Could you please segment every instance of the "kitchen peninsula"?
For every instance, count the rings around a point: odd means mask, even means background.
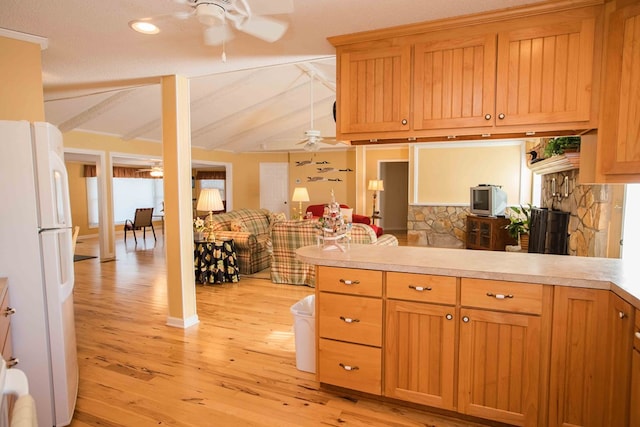
[[[301,247],[296,253],[300,260],[317,266],[316,295],[317,380],[321,383],[425,405],[468,416],[525,426],[556,426],[565,424],[590,426],[613,425],[639,425],[638,410],[632,403],[640,388],[640,354],[640,325],[640,266],[623,260],[535,254],[410,247],[376,247],[353,245],[345,252],[325,251],[316,246]]]

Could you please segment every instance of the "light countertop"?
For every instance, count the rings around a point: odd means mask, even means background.
[[[345,252],[334,250],[324,250],[318,246],[307,246],[296,250],[297,258],[306,263],[317,265],[451,276],[500,280],[612,290],[640,310],[640,261],[633,263],[616,259],[508,252],[402,246],[385,246],[352,244]]]

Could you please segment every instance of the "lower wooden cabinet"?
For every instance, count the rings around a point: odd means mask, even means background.
[[[624,426],[629,425],[628,417],[630,403],[629,399],[630,385],[629,373],[631,368],[631,358],[633,347],[633,306],[611,292],[607,292],[609,299],[608,315],[609,325],[609,345],[608,343],[609,358],[606,363],[609,368],[607,389],[609,401],[607,412],[606,425],[613,426]]]
[[[385,395],[408,401],[446,409],[454,409],[455,330],[455,307],[416,302],[388,300],[386,304],[385,363],[384,375],[385,379]]]
[[[629,416],[629,426],[640,426],[640,404],[637,403],[640,402],[640,310],[635,310],[635,325],[633,329],[633,346],[632,357],[630,397]]]
[[[607,360],[608,347],[606,338],[608,325],[607,312],[609,291],[567,287],[556,287],[554,291],[553,323],[551,356],[551,368],[549,398],[549,426],[589,426],[598,427],[609,425],[605,422],[606,408],[608,402],[606,390],[608,377]]]
[[[462,323],[460,329],[458,410],[462,413],[517,425],[538,426],[539,398],[540,387],[546,386],[544,376],[540,375],[541,335],[541,321],[540,316],[510,313],[505,313],[463,308],[460,313]]]

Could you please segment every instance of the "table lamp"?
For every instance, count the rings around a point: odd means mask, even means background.
[[[380,218],[379,217],[380,212],[376,210],[376,200],[378,191],[384,191],[383,180],[369,180],[368,185],[368,190],[373,190],[373,202],[372,219]]]
[[[298,213],[298,219],[303,219],[302,208],[302,202],[308,202],[310,201],[308,192],[306,187],[295,187],[292,198],[292,202],[299,202]]]
[[[207,188],[201,191],[197,203],[196,210],[201,211],[209,211],[208,222],[208,241],[214,241],[215,237],[212,231],[213,215],[213,211],[220,211],[225,209],[218,189]]]

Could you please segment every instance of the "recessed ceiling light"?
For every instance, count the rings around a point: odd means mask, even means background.
[[[160,31],[158,27],[154,24],[150,22],[146,21],[132,21],[128,24],[132,29],[140,33],[147,34],[156,34]]]

